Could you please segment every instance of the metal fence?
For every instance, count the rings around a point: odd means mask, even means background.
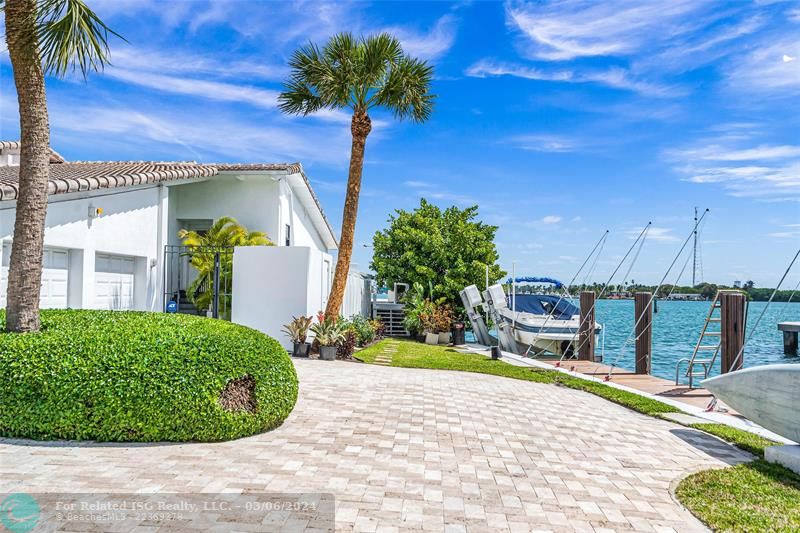
[[[164,282],[163,305],[164,311],[209,316],[230,321],[232,284],[233,247],[191,246],[167,245],[164,250]]]

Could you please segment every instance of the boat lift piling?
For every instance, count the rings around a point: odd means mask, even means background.
[[[596,295],[594,291],[584,291],[580,293],[580,314],[579,339],[578,360],[595,361],[595,305]]]
[[[635,292],[634,297],[635,329],[635,373],[650,375],[652,368],[652,323],[653,317],[652,294],[648,292]]]
[[[485,319],[477,309],[479,306],[484,305],[478,288],[473,284],[460,291],[460,296],[471,324],[475,339],[478,343],[487,346],[492,345],[492,339],[488,331],[488,328]],[[486,308],[488,318],[488,305]]]
[[[726,373],[741,369],[743,365],[743,350],[745,338],[747,298],[744,293],[731,291],[722,291],[720,295],[721,345],[721,373]]]

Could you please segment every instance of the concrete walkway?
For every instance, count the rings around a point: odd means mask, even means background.
[[[691,532],[704,528],[671,499],[669,488],[675,480],[692,471],[739,462],[750,457],[703,433],[641,415],[591,395],[564,388],[484,375],[310,360],[295,360],[301,384],[299,402],[286,424],[272,432],[228,443],[172,445],[80,445],[0,440],[0,492],[331,492],[336,495],[336,530],[391,531],[414,529],[458,531],[600,531],[618,530]],[[227,529],[258,530],[250,524],[226,524]]]

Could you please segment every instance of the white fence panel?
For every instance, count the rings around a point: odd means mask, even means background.
[[[358,272],[349,273],[342,306],[341,311],[342,316],[349,318],[354,315],[370,316],[370,301],[371,297],[369,285],[370,280],[362,274]]]

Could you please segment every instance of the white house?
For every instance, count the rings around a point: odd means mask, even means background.
[[[179,244],[179,229],[207,230],[218,217],[231,216],[251,230],[265,232],[277,246],[306,250],[307,276],[317,276],[303,288],[307,306],[302,309],[294,307],[280,311],[287,314],[309,314],[325,307],[333,269],[331,253],[337,248],[336,237],[300,164],[200,164],[193,162],[68,162],[55,152],[51,152],[49,202],[46,222],[44,264],[41,298],[41,308],[85,308],[163,311],[171,289],[165,282],[165,247]],[[0,140],[0,243],[3,249],[0,267],[0,308],[5,306],[8,269],[18,187],[19,142]],[[287,269],[290,258],[273,249],[269,261],[244,270],[260,272],[261,277],[273,279]],[[274,326],[263,328],[248,319],[242,321],[275,335]],[[250,290],[259,292],[261,287],[250,285]]]

